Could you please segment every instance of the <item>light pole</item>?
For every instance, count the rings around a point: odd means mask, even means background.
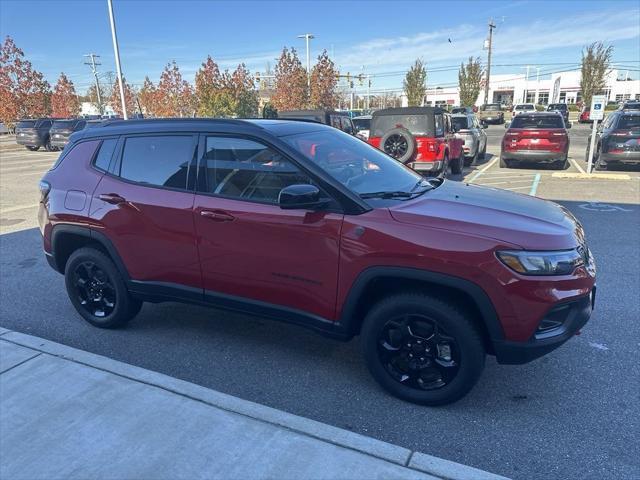
[[[310,68],[310,39],[311,39],[315,38],[313,34],[307,33],[298,36],[297,38],[304,38],[306,41],[306,55],[307,73],[308,87],[310,87],[310,73],[311,75]]]
[[[521,67],[522,69],[526,69],[525,85],[522,99],[522,103],[527,103],[528,87],[529,75],[530,69],[530,65],[525,66],[527,67]]]
[[[121,99],[121,104],[123,115],[124,120],[128,119],[126,108],[126,105],[124,91],[122,75],[120,61],[119,50],[116,31],[115,22],[113,11],[112,0],[107,0],[109,13],[112,36],[115,60],[119,86],[120,95]]]
[[[493,18],[489,22],[489,32],[488,43],[487,47],[488,51],[487,70],[484,97],[484,104],[488,104],[488,100],[490,77],[491,67],[492,45],[492,34],[493,30],[496,26],[493,22]]]
[[[536,67],[536,85],[535,102],[536,106],[538,104],[539,96],[539,76],[540,68],[538,67]]]

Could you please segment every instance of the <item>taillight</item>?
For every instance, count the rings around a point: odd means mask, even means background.
[[[50,191],[51,187],[50,183],[46,181],[42,180],[39,183],[39,189],[41,196],[40,201],[43,202],[45,201]]]

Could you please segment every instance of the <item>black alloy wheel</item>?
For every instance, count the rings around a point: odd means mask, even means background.
[[[101,318],[107,317],[114,311],[117,300],[117,294],[112,282],[104,271],[92,261],[85,261],[78,264],[75,268],[73,274],[73,284],[75,287],[77,299],[82,308],[94,317]]]
[[[391,156],[397,159],[403,157],[407,153],[409,146],[407,139],[404,135],[397,133],[388,137],[384,143],[383,148],[384,151]]]
[[[378,340],[378,350],[381,362],[391,377],[402,384],[419,390],[433,390],[441,388],[452,382],[458,372],[460,364],[460,354],[458,345],[455,339],[451,336],[433,319],[420,314],[414,314],[390,319],[384,326],[380,333]]]

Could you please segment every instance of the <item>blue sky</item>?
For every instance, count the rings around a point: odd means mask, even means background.
[[[147,74],[155,83],[167,61],[176,60],[189,81],[209,53],[224,67],[234,68],[239,62],[245,62],[252,71],[265,69],[267,61],[273,66],[283,45],[296,47],[304,64],[304,42],[296,36],[309,31],[317,36],[312,42],[312,59],[326,48],[343,72],[374,74],[373,88],[401,88],[403,73],[418,56],[427,62],[430,85],[449,85],[457,83],[457,65],[471,55],[487,60],[482,45],[487,33],[487,20],[492,16],[497,24],[494,39],[494,72],[524,74],[523,65],[539,66],[542,73],[574,68],[579,64],[581,47],[593,41],[601,40],[615,45],[615,61],[627,61],[633,77],[638,79],[640,66],[640,9],[638,1],[532,1],[404,2],[391,0],[360,2],[327,1],[323,2],[302,1],[276,2],[145,0],[113,0],[120,44],[123,72],[131,83],[140,84]],[[115,70],[106,0],[56,0],[52,1],[0,0],[0,34],[12,36],[35,66],[53,84],[61,71],[65,71],[82,93],[92,83],[90,69],[83,64],[83,54],[94,52],[101,55],[102,72]]]

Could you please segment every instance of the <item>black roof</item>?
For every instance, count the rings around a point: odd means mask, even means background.
[[[106,120],[92,128],[79,131],[79,138],[105,137],[103,136],[142,133],[193,132],[202,132],[258,134],[267,132],[276,136],[282,136],[319,130],[330,127],[314,122],[305,122],[269,119],[229,119],[207,118],[163,118],[161,119]]]
[[[423,106],[425,107],[410,107],[390,108],[379,110],[373,112],[373,117],[389,115],[430,115],[442,113],[449,113],[445,110],[437,107]]]
[[[349,116],[348,112],[342,111],[331,110],[315,109],[310,109],[306,110],[292,110],[278,111],[278,117],[282,116],[309,115],[320,115],[333,114],[338,115]]]

